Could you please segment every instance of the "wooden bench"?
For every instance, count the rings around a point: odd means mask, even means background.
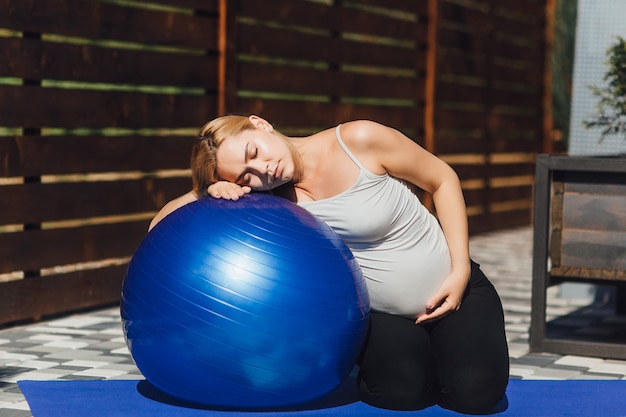
[[[626,158],[614,157],[583,157],[539,155],[537,159],[535,184],[533,278],[530,348],[535,351],[626,359],[626,344],[596,340],[585,340],[553,338],[547,331],[546,314],[546,291],[551,286],[565,282],[579,282],[614,285],[616,289],[616,306],[614,314],[621,315],[626,313],[626,214]]]

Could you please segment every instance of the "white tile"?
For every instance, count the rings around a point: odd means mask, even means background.
[[[619,375],[617,375],[614,377],[603,375],[595,375],[583,374],[573,379],[580,380],[619,380],[621,379]]]
[[[27,328],[27,331],[35,333],[63,334],[74,335],[89,335],[97,332],[93,330],[86,330],[66,328],[59,328],[43,326],[35,326],[37,327]]]
[[[531,368],[523,367],[511,366],[510,371],[510,375],[525,378],[531,376],[535,371],[535,370]]]
[[[545,368],[539,368],[535,370],[532,376],[535,379],[552,379],[559,380],[572,379],[578,377],[583,373],[581,371],[565,370],[561,369]]]
[[[16,383],[21,380],[51,380],[58,379],[58,375],[52,373],[48,373],[44,371],[40,371],[32,371],[26,372],[9,377],[0,379],[0,381],[5,382],[9,382]]]
[[[125,375],[120,375],[115,377],[116,380],[144,380],[144,378],[142,375],[136,374],[123,374]]]
[[[39,357],[36,355],[32,355],[20,353],[16,353],[3,351],[0,351],[0,360],[24,361],[27,360],[35,360]]]
[[[44,342],[45,341],[54,341],[71,339],[72,337],[68,335],[54,334],[38,334],[36,335],[31,336],[26,340],[40,341]]]
[[[68,340],[62,340],[58,341],[55,341],[47,343],[44,344],[44,346],[61,348],[72,349],[78,349],[89,346],[89,344],[84,342]]]
[[[626,374],[626,362],[610,361],[606,361],[598,365],[591,367],[588,372],[602,373],[611,374]]]
[[[3,408],[16,410],[20,410],[29,411],[30,409],[27,402],[24,399],[23,401],[19,401],[14,403],[10,403],[3,406],[1,407]]]
[[[113,354],[130,354],[130,353],[129,349],[125,346],[118,349],[111,350],[110,353]]]
[[[100,334],[117,335],[122,335],[122,330],[121,326],[117,326],[106,329],[105,329],[100,332]]]
[[[37,370],[45,369],[57,366],[60,364],[57,362],[48,361],[34,360],[29,360],[25,361],[19,362],[19,367],[39,369]]]
[[[112,321],[112,319],[108,317],[104,317],[94,316],[84,315],[86,316],[74,316],[53,321],[49,322],[49,326],[54,327],[81,328]]]
[[[65,366],[79,367],[92,368],[97,368],[106,366],[109,363],[100,361],[78,360],[71,360],[73,361],[63,362],[62,365]]]
[[[104,369],[87,369],[89,370],[80,371],[72,374],[72,375],[85,376],[102,378],[106,379],[116,377],[125,374],[126,372],[118,370]]]
[[[101,351],[85,349],[65,349],[45,355],[44,358],[48,359],[71,360],[85,358],[93,358],[102,355]]]
[[[529,325],[527,324],[507,324],[505,327],[507,331],[522,333],[527,333],[529,330]]]
[[[590,367],[598,366],[604,362],[604,360],[600,358],[585,357],[568,355],[561,358],[554,362],[557,365],[574,366],[592,368]]]
[[[120,337],[110,339],[111,342],[117,342],[126,344],[126,340],[124,336],[120,336]]]
[[[509,356],[512,358],[519,358],[529,353],[529,348],[527,344],[517,343],[510,343],[509,341],[508,345],[509,349]]]

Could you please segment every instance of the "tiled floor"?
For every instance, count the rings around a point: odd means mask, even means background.
[[[0,417],[24,417],[31,416],[28,406],[16,383],[23,379],[40,380],[63,379],[138,379],[142,377],[131,360],[122,335],[118,308],[108,309],[29,325],[10,328],[0,331]],[[530,309],[532,253],[532,231],[528,228],[519,228],[481,235],[471,238],[472,257],[479,262],[500,293],[505,309],[506,327],[511,359],[511,377],[529,379],[626,379],[626,361],[610,360],[598,358],[536,353],[529,353],[528,338],[530,319]],[[581,307],[581,302],[574,298],[559,298],[557,288],[550,288],[548,315],[554,317],[564,315]],[[622,329],[626,326],[625,320],[617,323]]]

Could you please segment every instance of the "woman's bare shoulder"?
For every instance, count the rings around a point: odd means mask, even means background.
[[[360,148],[368,148],[374,145],[379,145],[384,138],[385,135],[389,134],[390,128],[377,122],[369,120],[357,120],[353,121],[347,122],[340,126],[340,134],[343,141],[349,146]]]

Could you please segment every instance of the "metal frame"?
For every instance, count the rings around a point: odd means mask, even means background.
[[[533,243],[532,294],[531,309],[530,350],[536,352],[545,352],[622,359],[626,359],[626,345],[621,344],[548,338],[546,332],[546,294],[547,288],[555,283],[548,268],[549,256],[551,219],[553,196],[553,183],[554,173],[560,171],[585,171],[613,173],[626,173],[626,158],[585,157],[538,155],[536,162],[536,175],[535,179],[533,225],[534,230]],[[559,277],[559,281],[567,281],[568,278]],[[603,282],[600,278],[594,282]]]

